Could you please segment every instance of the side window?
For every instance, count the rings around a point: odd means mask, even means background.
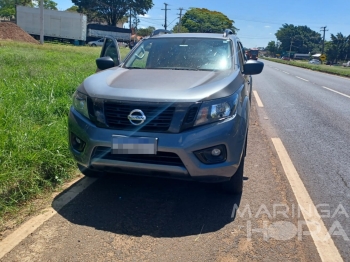
[[[242,46],[240,42],[238,42],[238,56],[239,64],[241,72],[243,72],[244,68],[243,70],[243,66],[245,62],[245,60]]]
[[[120,59],[119,48],[117,44],[116,40],[112,39],[113,38],[106,37],[105,40],[101,53],[100,57],[111,57],[117,66],[120,62]]]
[[[147,61],[149,52],[150,51],[146,50],[145,49],[144,43],[143,45],[142,43],[134,53],[133,62],[131,63],[131,67],[140,68],[146,68]]]

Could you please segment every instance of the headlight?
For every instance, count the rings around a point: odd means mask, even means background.
[[[73,107],[80,113],[86,117],[89,118],[88,108],[87,103],[87,95],[84,94],[78,91],[76,91],[73,95]]]
[[[93,100],[92,98],[93,108],[94,116],[96,121],[101,124],[106,125],[106,122],[104,112],[104,101],[103,99],[95,98]]]
[[[231,117],[235,117],[238,103],[238,94],[235,94],[231,96],[223,99],[219,99],[205,102],[203,102],[201,107],[198,113],[194,126],[196,126],[213,122],[225,119]]]

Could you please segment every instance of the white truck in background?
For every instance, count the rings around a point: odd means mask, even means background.
[[[348,63],[343,63],[343,67],[350,67],[350,61],[346,62]]]
[[[83,14],[71,12],[63,11],[59,11],[44,9],[44,34],[45,38],[60,39],[67,39],[73,41],[86,41],[87,29],[87,16]],[[16,24],[29,34],[35,37],[40,37],[40,9],[22,6],[16,6]]]
[[[119,42],[126,42],[126,43],[130,42],[131,36],[131,30],[129,29],[121,28],[112,26],[97,24],[92,23],[87,25],[87,37],[86,41],[89,42],[95,40],[97,40],[106,36],[112,37],[116,39]]]

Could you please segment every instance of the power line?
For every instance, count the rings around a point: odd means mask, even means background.
[[[152,18],[141,16],[139,16],[139,18],[153,20],[163,20],[163,18],[158,19]]]
[[[159,21],[159,23],[156,22],[146,21],[141,18],[139,18],[142,22],[156,25],[162,25]]]
[[[175,18],[172,22],[167,25],[169,26],[178,18]]]

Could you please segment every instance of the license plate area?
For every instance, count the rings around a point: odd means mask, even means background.
[[[119,136],[115,135],[113,136],[112,137],[112,148],[111,153],[114,154],[144,154],[155,155],[157,152],[158,142],[158,138],[142,137],[133,137]]]

